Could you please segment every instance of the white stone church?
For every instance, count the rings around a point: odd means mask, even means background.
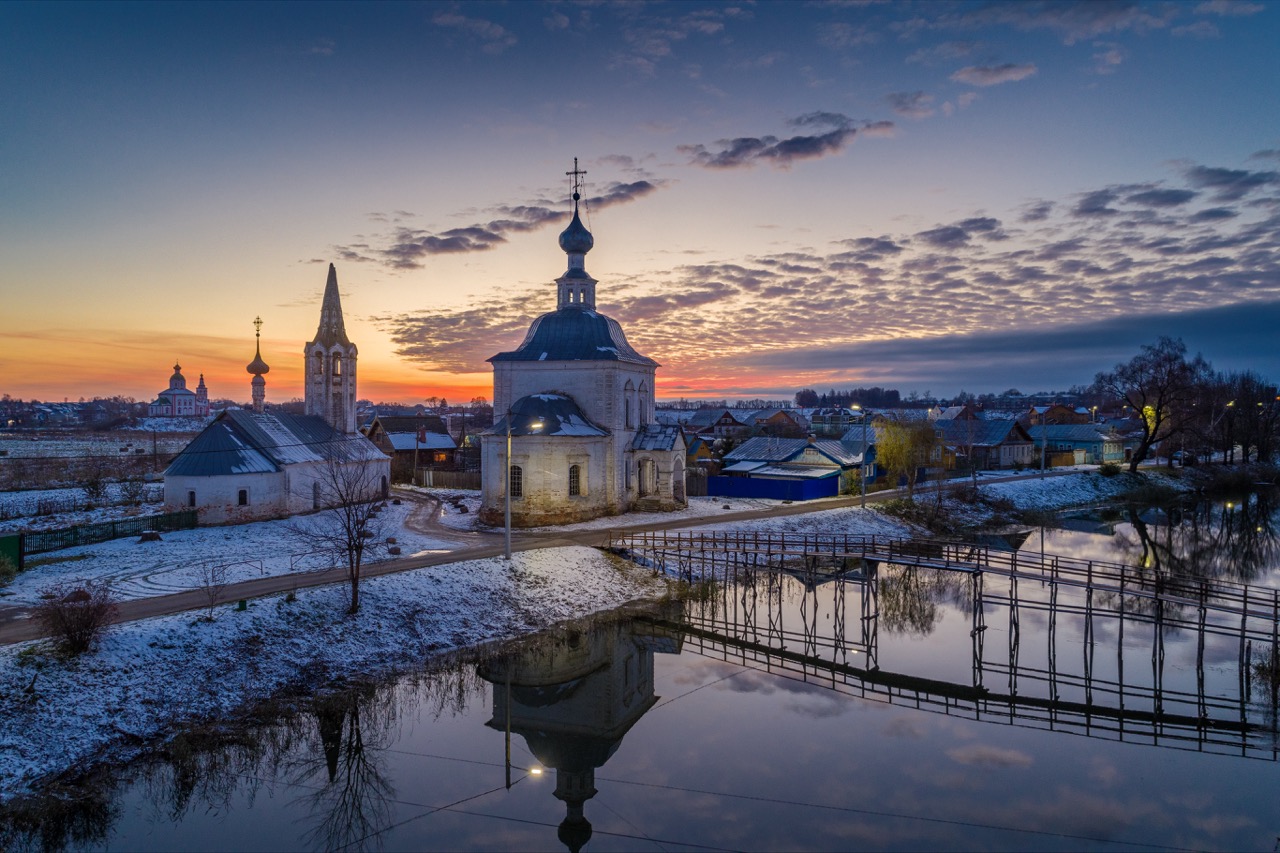
[[[654,422],[656,362],[631,348],[618,321],[596,311],[596,281],[585,270],[584,262],[595,241],[578,216],[579,191],[575,182],[573,219],[558,241],[568,258],[568,269],[557,281],[558,308],[535,319],[519,348],[493,356],[495,425],[481,435],[483,471],[481,521],[496,525],[504,522],[508,476],[510,481],[512,526],[521,527],[568,523],[635,510],[669,511],[685,507],[684,470],[685,444],[679,428]]]
[[[164,474],[165,504],[169,510],[197,508],[201,523],[232,523],[267,518],[285,517],[338,503],[342,493],[357,491],[368,498],[385,497],[389,491],[390,458],[356,429],[357,348],[346,335],[335,268],[330,264],[316,338],[305,345],[305,415],[295,415],[266,408],[264,375],[269,371],[258,346],[247,370],[252,376],[253,409],[224,411],[171,462]]]

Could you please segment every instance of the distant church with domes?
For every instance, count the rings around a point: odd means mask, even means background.
[[[170,509],[197,509],[201,523],[229,523],[287,516],[331,506],[355,492],[370,499],[389,495],[390,458],[356,429],[355,412],[358,349],[346,334],[335,267],[330,263],[316,337],[304,346],[305,382],[305,415],[295,415],[266,408],[264,375],[270,371],[260,352],[261,318],[255,319],[255,356],[245,369],[254,377],[251,382],[253,409],[222,411],[170,464],[164,474],[165,505]]]
[[[182,374],[180,364],[175,363],[169,382],[169,387],[158,394],[155,400],[148,407],[148,417],[207,417],[210,411],[208,395],[203,374],[200,375],[196,391],[192,392],[186,386],[186,379]]]
[[[524,340],[516,349],[492,355],[494,413],[502,418],[481,435],[483,472],[481,522],[503,524],[509,483],[512,526],[521,527],[569,523],[636,510],[671,511],[685,507],[685,444],[679,427],[659,424],[654,420],[656,361],[637,352],[627,341],[620,323],[596,310],[596,281],[585,271],[585,257],[595,242],[580,218],[580,172],[575,159],[572,220],[558,240],[569,261],[566,270],[557,280],[557,308],[535,319]]]

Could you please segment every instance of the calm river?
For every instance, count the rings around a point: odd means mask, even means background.
[[[136,850],[968,850],[1274,850],[1280,841],[1280,778],[1270,621],[1261,615],[1242,616],[1178,600],[1158,602],[1156,576],[1205,579],[1204,592],[1250,588],[1261,602],[1280,585],[1276,511],[1255,497],[1179,513],[1110,511],[1065,519],[1063,528],[993,538],[988,544],[1031,561],[1041,553],[1130,566],[1128,594],[1086,589],[1067,580],[1032,581],[882,565],[875,576],[809,577],[787,565],[711,586],[688,600],[608,615],[523,642],[471,655],[391,683],[343,687],[232,737],[187,737],[153,758],[113,771],[67,799],[8,813],[10,847]]]

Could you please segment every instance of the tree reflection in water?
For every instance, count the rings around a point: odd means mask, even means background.
[[[939,605],[952,604],[964,610],[971,606],[972,598],[967,575],[955,572],[938,571],[911,566],[885,565],[880,571],[878,591],[879,597],[879,629],[890,635],[898,634],[921,638],[929,636],[942,617],[943,610]]]
[[[1131,506],[1126,511],[1133,535],[1118,534],[1117,544],[1126,554],[1138,551],[1138,568],[1149,570],[1155,575],[1212,580],[1218,579],[1249,583],[1280,562],[1280,531],[1277,527],[1275,499],[1270,489],[1240,499],[1221,503],[1202,501],[1191,507],[1148,508]]]

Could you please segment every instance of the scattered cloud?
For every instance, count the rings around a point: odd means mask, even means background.
[[[1093,70],[1096,75],[1108,75],[1114,73],[1125,60],[1128,55],[1121,45],[1113,42],[1098,42],[1094,44],[1095,52],[1092,57],[1094,63]]]
[[[1008,26],[1022,31],[1047,30],[1057,33],[1068,46],[1083,41],[1090,41],[1112,33],[1127,32],[1141,33],[1166,27],[1180,10],[1171,4],[1163,6],[1149,6],[1131,2],[1102,2],[1066,3],[1053,0],[998,0],[981,6],[960,11],[946,11],[933,17],[920,17],[912,22],[911,29],[915,31],[949,29],[969,30],[993,26]]]
[[[567,29],[571,22],[569,17],[558,11],[553,10],[550,15],[542,20],[546,28],[553,31]]]
[[[983,47],[981,43],[972,41],[948,41],[940,44],[925,48],[921,48],[908,55],[906,59],[906,63],[916,63],[928,65],[936,65],[967,58]]]
[[[624,323],[631,344],[662,362],[667,377],[694,376],[721,395],[765,395],[759,377],[768,375],[784,395],[813,382],[970,387],[974,377],[999,375],[1006,386],[1029,380],[1065,386],[1089,380],[1097,372],[1132,355],[1132,317],[1143,316],[1144,328],[1184,337],[1193,349],[1204,349],[1218,367],[1280,372],[1280,353],[1251,364],[1232,364],[1228,353],[1275,353],[1269,342],[1280,319],[1280,185],[1271,173],[1184,165],[1170,181],[1105,185],[1063,199],[1031,199],[1008,217],[979,213],[906,233],[851,234],[826,249],[768,252],[728,262],[681,252],[647,270],[602,282],[598,293],[600,308]],[[380,318],[403,358],[460,374],[483,370],[485,358],[517,344],[533,317],[554,307],[550,289],[486,296],[482,307],[431,309]],[[425,236],[491,245],[490,224],[421,236],[409,248],[412,263]],[[507,208],[508,218],[535,226],[538,204]],[[1015,366],[1008,363],[1008,351],[1035,352],[1039,355]],[[1223,205],[1216,195],[1241,193],[1246,206]],[[718,329],[721,346],[705,348],[705,328]],[[876,323],[851,329],[848,318],[875,315]],[[366,247],[360,253],[383,263],[391,262]],[[804,116],[806,122],[832,122],[833,116]],[[627,185],[619,184],[613,197],[628,198]]]
[[[844,22],[833,22],[822,25],[819,29],[818,39],[819,43],[826,47],[839,50],[868,46],[876,43],[881,39],[878,33],[864,26],[857,26]]]
[[[530,232],[567,220],[569,214],[564,209],[549,207],[546,202],[499,206],[490,210],[496,217],[485,222],[434,232],[411,227],[401,224],[374,246],[367,242],[351,243],[334,247],[339,259],[350,262],[378,263],[394,270],[420,269],[427,256],[488,251],[506,242],[510,234]],[[665,185],[666,181],[642,179],[630,182],[615,182],[607,185],[603,193],[585,198],[583,203],[588,209],[599,210],[641,199]],[[375,221],[390,221],[384,217]]]
[[[982,87],[987,87],[1008,82],[1016,82],[1027,78],[1037,73],[1037,66],[1033,63],[1018,64],[1007,63],[995,66],[969,66],[959,69],[950,76],[951,81]]]
[[[439,11],[432,17],[432,22],[438,26],[459,30],[479,40],[482,44],[482,51],[492,54],[500,54],[517,43],[516,36],[499,24],[484,19],[470,17],[451,11]]]
[[[1034,762],[1030,755],[1022,751],[981,744],[971,744],[950,749],[945,752],[952,760],[965,765],[1004,767],[1030,767]]]
[[[1221,16],[1250,16],[1262,12],[1265,8],[1264,4],[1249,2],[1242,0],[1207,0],[1196,5],[1194,12],[1201,14],[1213,14]]]
[[[886,96],[886,100],[896,114],[915,119],[922,119],[934,115],[936,111],[932,106],[935,96],[921,91],[907,92],[892,93]]]
[[[1214,199],[1221,201],[1235,201],[1254,190],[1280,183],[1280,173],[1274,171],[1256,172],[1223,168],[1215,168],[1196,165],[1187,169],[1186,177],[1193,186],[1214,192]]]
[[[785,138],[770,135],[717,140],[714,149],[702,144],[689,144],[677,146],[678,151],[689,156],[692,164],[713,169],[729,169],[751,167],[759,163],[765,163],[784,169],[801,160],[814,159],[841,152],[861,133],[882,136],[892,132],[893,123],[885,121],[863,123],[861,127],[855,127],[852,119],[841,114],[828,112],[814,112],[794,118],[788,123],[795,128],[829,128],[824,133],[800,134]]]
[[[1172,28],[1170,32],[1173,36],[1182,37],[1190,37],[1204,39],[1221,37],[1221,31],[1213,22],[1202,20],[1193,22],[1193,23]]]
[[[333,39],[327,38],[319,38],[308,47],[307,53],[312,55],[328,57],[334,54],[336,47],[336,43]]]

